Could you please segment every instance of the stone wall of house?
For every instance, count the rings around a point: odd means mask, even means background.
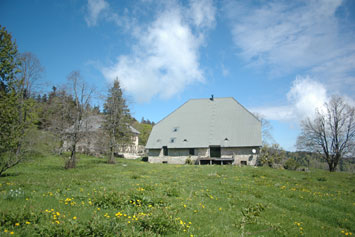
[[[189,155],[189,149],[168,149],[168,156],[163,156],[163,149],[149,149],[148,154],[148,161],[151,163],[158,163],[181,164],[185,164],[186,159],[189,158],[194,162],[199,158],[205,157],[209,157],[210,153],[208,148],[195,148],[195,155]],[[225,148],[221,147],[221,158],[234,158],[233,165],[240,165],[244,164],[251,165],[256,165],[256,161],[259,153],[259,147],[253,147]],[[253,153],[253,149],[255,149],[256,153]]]
[[[151,163],[159,163],[180,164],[185,164],[186,159],[190,158],[194,163],[199,157],[207,157],[209,154],[209,149],[207,148],[195,148],[194,153],[196,154],[194,155],[190,155],[190,150],[189,148],[177,149],[173,148],[169,148],[168,151],[168,156],[164,156],[163,153],[163,149],[149,149],[148,152],[148,161]]]
[[[234,163],[232,164],[238,165],[242,165],[245,161],[247,165],[256,165],[257,158],[260,151],[259,147],[243,147],[223,148],[222,146],[221,151],[221,157],[224,158],[234,158]],[[253,153],[253,148],[255,151],[255,153]]]

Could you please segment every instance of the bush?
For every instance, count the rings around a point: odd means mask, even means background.
[[[286,169],[291,170],[295,170],[300,166],[294,159],[290,158],[285,162],[284,167]]]
[[[193,163],[193,161],[192,161],[191,157],[189,157],[185,160],[185,164],[190,165],[194,164]]]

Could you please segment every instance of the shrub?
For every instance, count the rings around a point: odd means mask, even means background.
[[[291,170],[295,170],[300,166],[294,159],[290,158],[285,162],[284,167],[286,169]]]
[[[193,161],[192,161],[191,157],[189,157],[185,160],[185,164],[190,165],[194,164],[193,163]]]

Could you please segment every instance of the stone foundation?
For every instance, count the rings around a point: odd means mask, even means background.
[[[195,148],[194,155],[189,155],[190,150],[185,148],[177,149],[178,148],[168,149],[168,156],[164,156],[163,149],[149,149],[148,154],[148,162],[153,163],[183,164],[185,165],[186,159],[190,158],[194,163],[199,158],[205,158],[210,156],[209,148]],[[227,148],[221,147],[221,158],[233,158],[234,160],[233,165],[256,165],[256,162],[260,149],[259,147],[247,147],[231,148]],[[256,153],[255,154],[251,151],[255,149]]]

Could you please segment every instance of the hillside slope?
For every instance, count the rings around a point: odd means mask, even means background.
[[[265,236],[297,236],[301,235],[314,236],[333,236],[352,235],[355,231],[355,175],[347,173],[331,173],[324,171],[300,172],[262,168],[225,166],[179,166],[160,164],[151,164],[138,161],[119,159],[116,165],[107,165],[103,159],[81,156],[77,169],[63,170],[63,161],[62,157],[48,156],[30,161],[7,171],[7,176],[0,177],[0,230],[2,234],[26,235],[59,236],[96,235],[115,236],[119,235],[130,236],[145,235],[222,236],[260,235]]]

